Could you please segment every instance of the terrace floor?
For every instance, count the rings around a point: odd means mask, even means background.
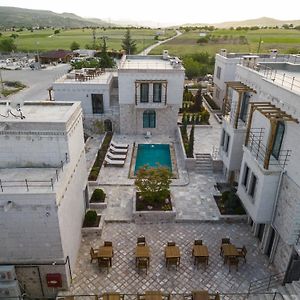
[[[265,277],[277,271],[269,265],[266,256],[262,255],[258,248],[258,240],[251,234],[249,225],[241,223],[217,223],[180,223],[137,225],[133,223],[107,223],[101,237],[83,237],[77,263],[73,273],[73,282],[70,290],[64,294],[96,294],[113,291],[131,294],[148,290],[160,290],[175,293],[185,293],[198,289],[206,289],[212,292],[246,292],[251,281],[260,278]],[[230,236],[231,242],[237,246],[245,245],[248,251],[246,264],[241,261],[237,272],[233,267],[229,274],[228,264],[223,265],[223,258],[219,255],[221,238]],[[109,271],[98,269],[97,262],[91,263],[89,251],[91,246],[96,248],[102,244],[105,239],[113,242],[114,254],[112,266]],[[150,267],[147,276],[144,272],[139,274],[136,269],[134,252],[137,238],[141,234],[145,235],[151,254]],[[203,243],[209,247],[209,264],[206,270],[202,264],[198,269],[194,266],[191,254],[192,243],[196,239],[203,239]],[[181,255],[181,263],[178,270],[171,268],[169,270],[165,267],[164,248],[168,241],[174,241],[180,247]]]

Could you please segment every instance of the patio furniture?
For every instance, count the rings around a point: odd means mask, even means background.
[[[119,300],[124,299],[124,295],[118,294],[120,293],[113,292],[111,293],[105,293],[102,295],[102,299],[105,300]]]
[[[202,240],[195,240],[194,243],[194,245],[202,245],[203,241],[202,243]]]
[[[194,264],[198,267],[200,263],[205,263],[205,270],[208,264],[209,256],[208,249],[206,245],[196,245],[198,244],[194,245],[192,251],[192,255],[194,258]]]
[[[230,238],[222,238],[221,243],[220,251],[220,255],[223,256],[222,247],[222,245],[226,244],[230,244]]]
[[[236,248],[238,252],[238,257],[240,257],[244,259],[244,263],[246,263],[246,258],[247,250],[244,244],[242,248],[236,247],[238,248]]]
[[[136,254],[136,264],[137,264],[139,259],[144,259],[148,260],[148,264],[150,260],[150,251],[149,246],[145,245],[139,245],[139,243],[136,247],[135,256]]]
[[[100,247],[99,248],[97,253],[97,257],[98,261],[102,259],[108,259],[111,267],[112,265],[113,249],[113,247],[109,246],[102,246]]]
[[[97,257],[98,251],[94,249],[93,248],[92,246],[90,249],[90,253],[91,261],[90,261],[92,264],[93,260],[97,260],[98,256]]]
[[[224,258],[224,265],[227,262],[228,258],[233,257],[238,257],[239,254],[236,247],[234,246],[236,245],[230,244],[224,244],[220,247],[222,247],[222,251]]]
[[[140,270],[146,270],[146,274],[147,276],[147,272],[149,265],[149,260],[145,258],[138,258],[137,261],[137,265],[136,263],[137,267],[139,273]]]
[[[208,291],[204,290],[200,290],[202,291],[192,291],[192,300],[209,300],[209,295]]]
[[[124,160],[125,162],[127,155],[125,154],[115,154],[108,152],[107,151],[106,157],[107,157],[112,160]]]
[[[138,300],[169,300],[170,298],[170,294],[163,293],[160,291],[146,291],[145,294],[138,294],[137,296]]]
[[[150,131],[147,131],[145,135],[145,139],[147,139],[151,138],[152,135]]]
[[[180,264],[180,250],[178,246],[176,246],[174,242],[168,242],[167,246],[165,248],[165,252],[166,266],[168,269],[170,265],[175,265],[177,270],[177,268]]]
[[[228,258],[229,269],[229,273],[231,270],[231,266],[235,266],[236,267],[236,271],[238,271],[238,266],[239,262],[238,257],[234,256],[232,256]]]
[[[146,245],[146,240],[144,236],[141,236],[137,238],[137,244],[140,245]]]
[[[215,296],[214,300],[220,300],[220,294],[218,292]]]
[[[104,165],[105,167],[109,166],[122,167],[124,166],[125,162],[124,160],[113,160],[109,158],[106,156],[104,160]]]
[[[106,268],[107,270],[107,274],[109,271],[109,267],[111,266],[111,262],[110,258],[101,257],[99,258],[98,259],[98,266],[101,270],[101,268]]]
[[[110,145],[109,150],[111,153],[116,154],[127,154],[128,150],[129,149],[119,148],[115,148],[114,146]]]
[[[111,145],[116,148],[122,148],[127,149],[129,146],[129,144],[119,144],[112,141],[111,140]]]

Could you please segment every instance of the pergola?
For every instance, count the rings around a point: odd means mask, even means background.
[[[284,111],[269,102],[251,102],[250,105],[250,112],[247,127],[245,143],[246,147],[248,144],[250,133],[252,120],[254,111],[257,110],[262,114],[269,120],[271,125],[271,129],[269,135],[266,149],[266,153],[264,159],[264,169],[268,169],[273,146],[276,135],[277,125],[279,121],[289,121],[294,122],[298,124],[300,122],[295,118],[288,114]]]
[[[228,102],[228,89],[231,88],[237,92],[238,92],[239,95],[237,105],[236,114],[235,112],[234,126],[235,130],[238,126],[238,120],[240,108],[241,107],[242,97],[245,92],[249,92],[256,93],[256,90],[248,86],[240,81],[228,81],[230,82],[225,82],[226,86],[225,97],[224,108],[223,115],[227,114],[226,113],[226,109]]]

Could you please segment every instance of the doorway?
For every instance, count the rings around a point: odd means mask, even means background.
[[[106,119],[104,122],[104,130],[107,132],[112,132],[112,121],[110,119]]]

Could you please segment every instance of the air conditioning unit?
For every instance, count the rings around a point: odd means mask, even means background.
[[[6,297],[20,297],[17,299],[22,299],[21,297],[21,293],[18,281],[17,280],[13,280],[13,281],[4,282],[0,282],[0,298],[6,299],[4,298]]]
[[[15,270],[14,266],[0,266],[0,282],[9,281],[15,280],[16,278]]]

